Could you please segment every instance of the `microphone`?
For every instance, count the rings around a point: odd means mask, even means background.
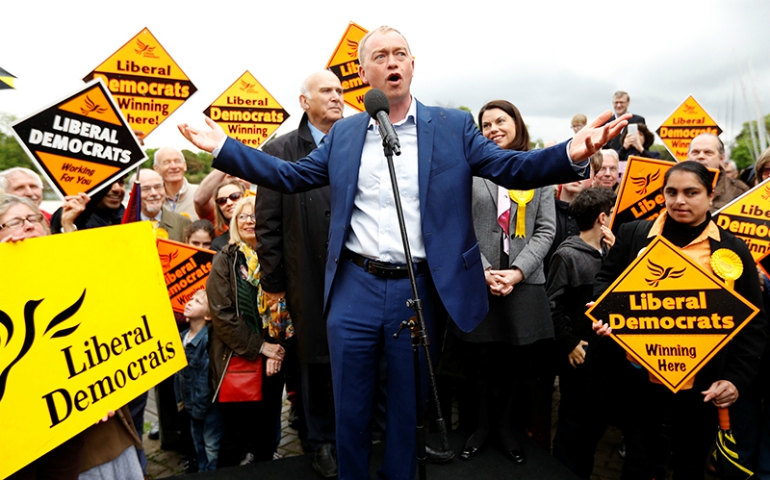
[[[365,94],[364,101],[365,108],[368,114],[377,121],[379,125],[379,129],[384,145],[387,145],[397,156],[401,153],[399,140],[396,132],[389,118],[389,101],[385,94],[379,89],[372,89]]]

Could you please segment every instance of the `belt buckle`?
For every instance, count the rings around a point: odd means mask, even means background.
[[[371,263],[373,262],[369,259],[367,257],[364,261],[363,267],[365,271],[366,272],[373,275],[376,275],[376,267]]]

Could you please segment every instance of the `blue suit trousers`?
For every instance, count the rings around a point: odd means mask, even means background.
[[[413,479],[416,473],[416,444],[415,439],[416,409],[413,354],[409,329],[403,330],[397,339],[392,337],[403,321],[414,315],[414,311],[406,306],[406,301],[412,297],[409,279],[388,279],[374,276],[347,260],[341,260],[330,298],[327,327],[330,350],[336,416],[338,471],[340,480],[368,479],[372,440],[371,431],[374,394],[377,384],[379,359],[383,353],[387,360],[386,446],[384,462],[378,472],[378,478],[406,480]],[[434,338],[432,325],[437,296],[429,272],[417,276],[418,290],[423,301],[423,309],[430,338]],[[422,399],[427,385],[427,376],[424,354],[421,350]]]

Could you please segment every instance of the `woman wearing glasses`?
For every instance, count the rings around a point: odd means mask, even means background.
[[[222,250],[230,241],[230,234],[228,227],[230,224],[236,203],[245,195],[245,189],[242,183],[234,178],[223,182],[218,185],[214,191],[213,199],[216,205],[215,212],[215,230],[219,235],[211,244],[211,249],[218,252]]]
[[[264,329],[259,302],[261,292],[259,264],[256,252],[257,240],[255,232],[254,197],[247,197],[239,200],[234,206],[230,223],[230,243],[215,255],[207,284],[207,290],[213,326],[210,336],[210,358],[212,381],[224,419],[224,430],[219,453],[219,466],[229,466],[273,459],[276,446],[276,430],[281,408],[282,382],[278,375],[285,353],[284,348]],[[238,355],[248,361],[256,361],[262,355],[262,401],[222,402],[219,389],[228,363]],[[221,188],[216,199],[227,195],[225,188]]]

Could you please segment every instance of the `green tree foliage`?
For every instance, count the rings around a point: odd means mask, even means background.
[[[654,144],[650,146],[649,150],[654,152],[658,152],[660,155],[662,160],[668,160],[666,161],[676,162],[676,160],[673,156],[664,145],[660,144]]]
[[[213,161],[213,156],[206,152],[200,152],[196,153],[189,150],[183,149],[182,151],[188,167],[185,176],[190,183],[195,184],[199,184],[212,169],[211,165]],[[142,168],[153,168],[155,153],[160,149],[156,148],[146,149],[145,152],[148,158],[142,165]]]
[[[32,162],[11,132],[10,127],[6,128],[4,127],[15,121],[15,117],[0,112],[0,170],[3,170],[14,167],[24,167],[36,170]]]
[[[730,158],[735,161],[739,170],[741,170],[753,164],[756,160],[752,146],[749,122],[745,122],[740,133],[736,137],[731,145]],[[770,114],[764,117],[765,130],[770,136]],[[752,121],[751,123],[755,132],[757,131],[757,121]],[[757,150],[761,150],[760,146],[756,145]],[[753,140],[756,142],[756,138]]]

